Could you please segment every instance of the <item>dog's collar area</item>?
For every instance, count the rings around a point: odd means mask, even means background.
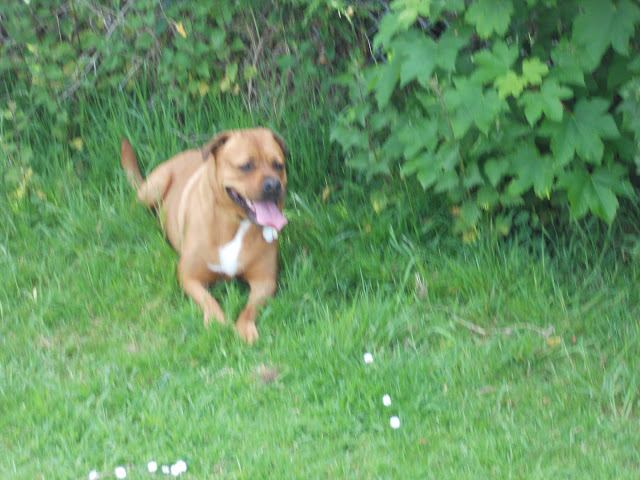
[[[276,233],[286,225],[287,219],[283,216],[275,202],[271,201],[252,201],[244,197],[232,188],[227,187],[226,190],[231,199],[242,208],[249,220],[261,227],[271,227]],[[268,241],[269,234],[267,234],[264,239]]]

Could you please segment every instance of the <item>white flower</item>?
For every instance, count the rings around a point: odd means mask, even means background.
[[[182,460],[178,460],[174,466],[175,466],[180,473],[185,473],[187,470],[187,464]]]
[[[163,465],[161,469],[163,474],[169,474],[170,472],[170,470],[169,466]]]
[[[119,466],[115,468],[115,474],[118,479],[122,479],[126,478],[127,474],[125,467]]]
[[[369,364],[373,362],[373,356],[371,353],[367,352],[364,355],[364,362],[367,364]]]
[[[395,416],[392,416],[390,419],[390,424],[391,428],[396,429],[398,429],[400,426],[400,421],[399,417]]]
[[[383,405],[387,407],[391,405],[391,397],[387,394],[385,394],[382,399]]]
[[[157,463],[154,461],[150,461],[147,466],[149,473],[154,473],[157,471],[158,467]]]
[[[99,477],[99,475],[97,471],[95,470],[91,470],[88,477],[89,480],[97,480]]]

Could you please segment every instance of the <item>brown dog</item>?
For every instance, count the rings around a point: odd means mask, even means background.
[[[224,315],[217,301],[208,293],[206,286],[220,279],[240,277],[250,285],[249,300],[236,322],[240,336],[251,345],[258,337],[255,321],[258,306],[275,293],[278,266],[277,233],[288,221],[281,215],[286,187],[285,158],[288,152],[284,142],[276,133],[264,128],[221,132],[200,150],[189,150],[178,154],[154,169],[145,181],[141,176],[133,149],[127,140],[123,138],[121,148],[121,163],[141,202],[150,207],[160,206],[168,239],[179,255],[178,272],[179,280],[185,292],[202,308],[206,327],[213,317],[220,323],[225,323]]]

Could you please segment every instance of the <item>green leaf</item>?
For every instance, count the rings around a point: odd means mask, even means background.
[[[48,80],[55,82],[61,80],[63,77],[63,72],[60,66],[52,63],[44,66],[44,72]]]
[[[428,36],[415,30],[403,34],[392,42],[394,52],[399,52],[401,65],[400,70],[400,86],[403,87],[412,81],[417,79],[422,86],[427,86],[435,65],[436,49],[436,43]]]
[[[404,163],[401,169],[401,173],[404,177],[411,175],[416,174],[418,180],[423,188],[426,189],[434,185],[438,178],[442,173],[436,164],[434,155],[430,153],[425,152]]]
[[[368,150],[369,146],[368,138],[366,134],[360,130],[352,127],[343,121],[338,121],[331,129],[330,138],[331,142],[335,141],[341,144],[343,151],[356,150]]]
[[[509,184],[507,188],[507,193],[517,196],[521,195],[532,187],[536,195],[540,198],[549,197],[553,184],[555,178],[553,160],[551,156],[547,155],[541,155],[533,142],[528,142],[523,144],[509,157],[510,165],[509,172],[513,174],[514,178]]]
[[[211,42],[211,46],[213,50],[221,50],[225,47],[226,33],[224,29],[216,28],[212,28],[210,35]]]
[[[595,168],[592,174],[592,181],[598,186],[609,189],[616,194],[629,198],[633,198],[635,194],[634,189],[629,179],[629,172],[624,166],[618,163],[611,163],[611,164]]]
[[[405,163],[400,170],[403,176],[415,174],[423,187],[424,189],[435,185],[435,191],[440,192],[451,190],[459,185],[459,179],[456,168],[460,161],[458,148],[456,142],[447,142],[441,144],[438,150],[435,154],[424,151]]]
[[[443,93],[443,99],[447,109],[454,138],[459,139],[463,137],[470,127],[473,121],[473,112],[477,107],[476,99],[478,95],[482,95],[482,89],[479,85],[473,84],[467,85],[463,80],[459,80],[460,85],[456,84],[455,87],[446,88]]]
[[[620,54],[627,55],[629,42],[634,33],[636,24],[640,21],[640,7],[628,0],[622,0],[616,4],[607,0],[584,0],[581,5],[584,13],[576,17],[573,25],[572,42],[580,48],[586,59],[586,65],[589,70],[595,69],[610,45]]]
[[[460,215],[461,219],[465,222],[466,226],[473,227],[477,222],[480,216],[480,210],[475,202],[468,200],[462,204],[460,211]]]
[[[566,83],[579,86],[585,85],[582,61],[581,60],[582,57],[575,51],[575,46],[569,43],[566,38],[562,38],[551,52],[551,57],[554,62],[549,74],[549,78],[555,79],[560,83]]]
[[[492,50],[482,50],[473,56],[473,62],[477,65],[470,78],[475,82],[484,84],[491,83],[497,78],[507,73],[515,61],[518,57],[518,49],[516,44],[509,47],[502,41],[497,41]]]
[[[547,65],[541,62],[539,58],[535,57],[531,57],[530,59],[524,59],[522,64],[523,78],[527,85],[540,85],[542,82],[542,77],[546,75],[550,71]]]
[[[484,209],[488,210],[497,204],[499,200],[499,194],[493,186],[489,185],[483,185],[478,191],[476,197],[477,204]]]
[[[576,154],[586,161],[593,164],[600,164],[604,153],[604,145],[601,139],[611,139],[619,137],[619,132],[611,115],[607,113],[609,102],[604,99],[595,98],[590,100],[580,99],[576,104],[573,114],[564,115],[561,123],[545,121],[540,131],[543,136],[551,136],[551,149],[560,166],[568,164]]]
[[[487,160],[484,166],[484,171],[489,181],[493,187],[497,187],[497,186],[506,173],[509,168],[509,162],[506,158],[502,157],[499,159],[491,159]]]
[[[409,19],[416,15],[420,15],[424,17],[429,17],[431,14],[431,0],[397,0],[392,3],[392,10],[400,12],[401,17],[403,15],[407,15]]]
[[[486,135],[490,127],[499,113],[505,111],[508,107],[505,101],[499,97],[495,91],[490,90],[485,94],[480,85],[460,76],[454,80],[455,88],[446,88],[443,94],[444,101],[450,116],[451,124],[455,138],[462,138],[473,122]]]
[[[467,27],[461,29],[455,28],[448,28],[438,39],[436,45],[435,64],[448,72],[455,71],[458,52],[461,48],[467,45],[471,36],[471,29]]]
[[[404,145],[403,154],[406,159],[410,160],[421,151],[425,149],[429,151],[434,151],[438,141],[437,130],[437,123],[426,117],[413,122],[408,122],[401,128],[394,132]]]
[[[226,65],[226,76],[231,80],[229,81],[234,82],[236,78],[238,70],[238,66],[237,62],[233,62]]]
[[[588,211],[591,201],[589,197],[590,176],[586,169],[582,168],[566,173],[559,178],[559,186],[566,188],[571,210],[571,214],[573,218],[578,219],[584,217]]]
[[[636,2],[634,3],[628,0],[622,0],[614,6],[615,12],[614,17],[611,22],[611,43],[614,50],[622,55],[628,55],[628,49],[629,43],[634,34],[636,26],[640,21],[640,8]]]
[[[364,151],[359,151],[349,158],[347,162],[349,166],[355,169],[366,173],[367,178],[369,179],[378,174],[389,174],[389,164],[386,159],[376,158],[371,151],[363,150]]]
[[[253,65],[248,65],[244,68],[243,73],[243,77],[245,81],[251,80],[252,79],[256,77],[257,73],[257,68]]]
[[[475,26],[479,36],[483,38],[487,38],[494,32],[501,36],[505,34],[509,25],[510,18],[513,11],[513,5],[511,0],[477,0],[468,7],[465,17],[466,22]]]
[[[567,194],[570,204],[572,217],[577,219],[583,217],[589,210],[609,224],[614,220],[619,203],[615,191],[622,191],[627,188],[628,180],[624,179],[625,172],[623,167],[619,166],[613,168],[601,166],[595,169],[592,175],[584,168],[578,168],[564,174],[559,180],[559,185],[567,189]]]
[[[146,31],[143,31],[138,37],[136,41],[136,47],[140,49],[145,50],[149,48],[153,45],[154,40],[150,33]]]
[[[393,13],[387,13],[380,22],[377,34],[374,36],[373,43],[373,49],[376,50],[382,46],[388,47],[392,37],[399,31],[406,30],[407,27],[401,24],[397,15]]]
[[[613,92],[620,88],[624,84],[629,81],[634,77],[634,73],[630,68],[630,63],[629,58],[616,54],[614,54],[609,57],[609,62],[607,70],[607,92]]]
[[[236,36],[230,46],[230,50],[237,53],[240,52],[244,52],[247,50],[242,40],[239,36]]]
[[[481,108],[475,111],[474,121],[479,129],[487,136],[490,126],[494,125],[499,114],[509,110],[509,106],[505,100],[499,97],[499,94],[494,90],[487,90],[484,95],[480,98]]]
[[[479,185],[483,185],[485,182],[481,174],[477,163],[473,163],[467,167],[464,173],[463,180],[463,186],[467,189],[471,189]]]
[[[276,65],[277,65],[279,69],[284,71],[292,69],[296,65],[296,60],[294,56],[290,54],[287,54],[277,57],[276,61]]]
[[[380,109],[384,108],[388,103],[394,90],[399,78],[400,62],[392,61],[377,67],[377,72],[378,74],[374,84],[375,97]]]
[[[141,16],[128,15],[127,18],[127,25],[133,30],[140,30],[143,26],[143,20]]]
[[[442,172],[448,172],[455,171],[455,167],[460,164],[460,152],[458,146],[455,142],[447,142],[441,144],[436,154],[436,161]]]
[[[426,17],[430,17],[430,1],[426,0],[397,0],[391,4],[392,11],[386,14],[380,22],[378,32],[374,38],[373,49],[376,50],[380,47],[389,47],[392,38],[399,32],[407,30],[410,26],[414,24],[419,15]]]
[[[465,4],[464,0],[430,0],[432,16],[440,16],[441,12],[457,13],[465,8]]]
[[[188,70],[191,65],[191,58],[183,52],[180,51],[175,54],[174,59],[174,64],[180,68],[186,70]]]
[[[369,125],[373,132],[378,132],[382,130],[386,130],[390,125],[395,123],[397,118],[397,112],[393,107],[390,107],[368,115]],[[362,117],[361,122],[362,126],[366,126],[366,119]]]
[[[494,82],[494,86],[497,88],[499,97],[503,99],[510,95],[518,99],[524,88],[524,80],[514,72],[509,70],[506,74],[497,78]]]
[[[206,62],[202,62],[197,65],[197,66],[195,70],[201,78],[206,79],[210,79],[210,76],[211,78],[209,67],[211,66]]]
[[[501,214],[496,217],[495,222],[495,226],[496,230],[500,235],[505,236],[509,235],[512,227],[513,219],[513,210],[507,214]]]
[[[441,175],[439,175],[436,183],[434,189],[437,193],[441,193],[454,190],[459,184],[459,178],[456,170],[451,170]]]
[[[637,141],[640,141],[640,77],[638,77],[626,83],[620,90],[620,94],[623,99],[616,111],[622,114],[622,127],[628,131],[632,132],[636,138]]]
[[[525,115],[530,125],[534,126],[541,117],[543,112],[548,119],[559,123],[562,119],[564,106],[561,100],[573,97],[573,91],[566,87],[559,86],[555,80],[546,79],[539,92],[532,91],[528,91],[523,94],[518,103],[524,106]]]

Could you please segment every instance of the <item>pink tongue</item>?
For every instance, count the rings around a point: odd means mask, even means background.
[[[257,223],[262,226],[273,226],[278,232],[287,224],[287,220],[281,213],[275,203],[271,202],[264,202],[254,201],[253,204],[255,211]]]

